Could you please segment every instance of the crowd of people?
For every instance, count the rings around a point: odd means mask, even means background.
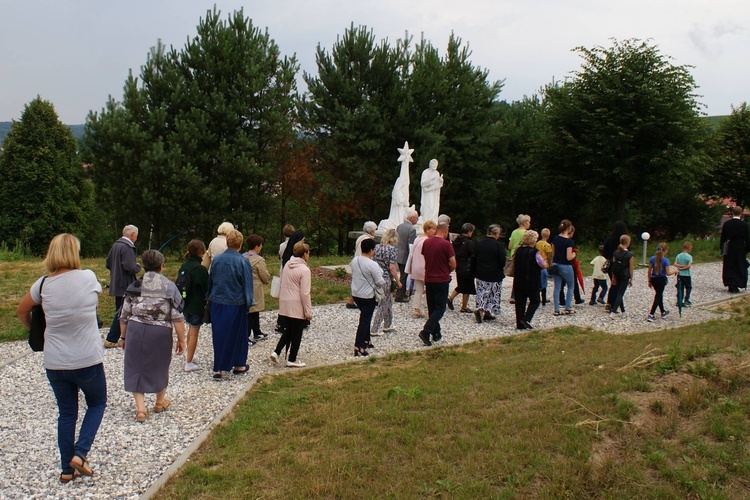
[[[247,237],[247,251],[242,255],[243,235],[227,222],[221,224],[207,248],[201,240],[191,240],[175,282],[163,275],[165,257],[155,249],[142,253],[143,276],[136,258],[137,226],[124,226],[121,238],[114,243],[104,263],[110,272],[110,295],[115,297],[116,315],[102,343],[96,310],[102,288],[93,271],[80,269],[80,241],[71,234],[60,234],[51,240],[44,264],[48,274],[38,279],[22,299],[16,311],[23,325],[30,328],[33,308],[43,304],[46,321],[44,367],[58,406],[58,442],[61,464],[60,482],[66,483],[81,475],[94,475],[87,458],[107,405],[107,383],[103,366],[103,347],[124,349],[124,389],[133,395],[136,422],[146,422],[149,416],[145,395],[155,394],[153,413],[166,411],[172,402],[167,395],[172,354],[186,354],[185,372],[200,370],[196,350],[201,325],[211,323],[213,350],[212,376],[217,381],[249,372],[248,348],[269,337],[260,328],[259,313],[264,310],[265,287],[272,281],[262,254],[264,239],[255,233]],[[576,314],[574,306],[586,303],[579,294],[584,289],[571,220],[563,219],[551,241],[549,229],[532,230],[530,215],[520,214],[506,249],[500,242],[502,227],[491,223],[481,241],[473,242],[474,224],[464,223],[458,236],[450,240],[448,215],[425,221],[417,232],[418,212],[411,211],[396,229],[388,229],[376,243],[375,223],[366,221],[350,264],[352,276],[349,307],[359,309],[359,320],[354,337],[354,357],[369,356],[373,336],[395,331],[393,302],[410,302],[413,318],[427,318],[417,337],[427,347],[443,337],[440,321],[457,296],[461,295],[460,312],[472,313],[477,323],[495,320],[501,310],[502,283],[506,276],[513,276],[512,297],[518,331],[532,329],[535,314],[547,301],[549,276],[553,279],[553,316]],[[312,320],[310,250],[301,231],[286,225],[279,253],[281,260],[277,333],[281,334],[269,360],[294,368],[306,366],[298,355],[304,331]],[[625,297],[634,275],[634,257],[626,224],[617,221],[593,260],[591,306],[602,305],[613,319],[626,313]],[[648,286],[654,290],[654,300],[645,321],[652,322],[669,314],[663,301],[668,276],[677,275],[678,305],[691,306],[692,243],[686,242],[672,264],[667,257],[669,246],[660,241],[647,267]],[[722,229],[723,282],[731,294],[747,288],[750,229],[741,218],[742,210],[736,207]],[[76,440],[79,392],[83,392],[87,406]],[[457,287],[448,295],[453,272],[457,279]],[[475,310],[470,308],[469,297],[475,296]]]

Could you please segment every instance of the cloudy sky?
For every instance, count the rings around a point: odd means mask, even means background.
[[[296,54],[302,70],[315,73],[315,49],[318,44],[328,49],[352,22],[372,29],[376,37],[394,42],[408,32],[417,41],[422,35],[442,51],[452,31],[470,46],[473,64],[488,70],[491,80],[505,80],[501,99],[512,101],[536,93],[542,85],[563,78],[580,67],[581,58],[570,50],[577,46],[610,46],[610,37],[622,40],[629,38],[650,39],[678,65],[691,65],[705,111],[709,115],[729,114],[731,106],[750,99],[750,3],[746,0],[469,0],[249,0],[245,1],[153,0],[0,0],[0,122],[20,118],[24,105],[39,95],[54,104],[63,123],[82,124],[90,110],[100,111],[109,95],[121,100],[123,84],[130,68],[138,74],[150,48],[160,39],[168,46],[182,47],[189,36],[194,35],[200,18],[216,4],[223,17],[240,7],[256,26],[267,28],[284,55]]]

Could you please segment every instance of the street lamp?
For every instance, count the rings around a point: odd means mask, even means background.
[[[651,235],[647,232],[642,232],[641,237],[643,241],[643,248],[642,265],[644,266],[646,265],[648,240],[649,240]]]

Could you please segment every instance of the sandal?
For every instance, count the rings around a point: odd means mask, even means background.
[[[75,454],[69,465],[79,473],[79,474],[89,476],[93,476],[93,471],[88,466],[88,461],[86,457],[79,454]]]
[[[462,313],[473,313],[473,310],[469,308],[461,308],[460,311]]]
[[[555,311],[553,314],[553,316],[560,316],[564,313],[558,312],[560,311]]]
[[[244,367],[238,368],[234,368],[233,370],[233,374],[237,375],[244,374],[248,372],[250,367],[246,364]]]
[[[154,411],[155,413],[159,413],[164,411],[170,406],[171,402],[170,398],[164,397],[162,402],[161,404],[157,402],[155,403],[154,407]]]
[[[145,410],[137,410],[136,415],[136,421],[140,423],[144,423],[147,419],[148,418],[148,414],[147,410],[143,409]]]
[[[577,314],[576,313],[576,311],[574,310],[565,310],[564,314],[567,315]]]
[[[59,479],[61,483],[66,484],[70,482],[74,479],[79,477],[82,475],[76,470],[74,470],[74,471],[70,473],[62,472],[60,475],[60,479]]]

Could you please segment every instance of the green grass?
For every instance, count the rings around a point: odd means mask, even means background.
[[[575,328],[481,341],[465,345],[392,355],[369,362],[318,368],[262,378],[238,406],[232,418],[218,427],[185,467],[158,493],[157,498],[308,498],[410,498],[428,496],[471,498],[575,498],[690,497],[741,498],[750,494],[746,478],[750,468],[750,387],[747,368],[749,342],[741,321],[734,319],[680,329],[629,336],[614,336]],[[704,354],[666,374],[655,368],[619,370],[648,349],[655,347],[683,361],[698,351]],[[710,356],[724,356],[725,362],[711,361]]]

